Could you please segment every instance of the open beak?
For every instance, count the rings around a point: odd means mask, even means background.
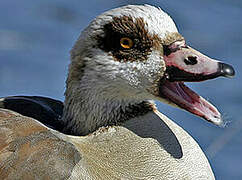
[[[223,122],[221,118],[221,115],[217,109],[217,108],[200,96],[186,86],[185,86],[184,82],[197,82],[215,78],[220,76],[229,77],[234,77],[235,72],[232,66],[210,58],[193,49],[190,47],[186,46],[184,41],[178,41],[164,48],[164,58],[166,65],[166,71],[164,77],[160,80],[159,91],[159,96],[166,100],[170,103],[174,104],[181,108],[201,117],[217,125],[221,125]]]

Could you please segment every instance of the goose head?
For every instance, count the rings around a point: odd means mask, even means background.
[[[119,121],[121,112],[125,113],[127,109],[143,102],[151,103],[151,100],[158,100],[183,109],[203,118],[210,122],[218,125],[222,124],[221,116],[218,110],[210,103],[186,86],[183,82],[200,81],[215,78],[219,76],[231,77],[235,74],[233,68],[229,65],[210,58],[204,55],[187,45],[185,39],[178,31],[175,24],[169,15],[160,9],[149,5],[130,5],[119,8],[110,10],[95,18],[81,34],[71,51],[71,61],[67,82],[66,96],[63,120],[67,123],[67,129],[72,128],[73,134],[87,134],[102,126],[115,124]],[[138,113],[131,110],[134,115]]]

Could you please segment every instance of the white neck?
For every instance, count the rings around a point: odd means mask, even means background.
[[[62,120],[63,120],[66,128],[62,131],[68,134],[79,135],[85,135],[90,133],[96,130],[100,127],[105,126],[117,125],[122,123],[135,117],[141,116],[155,109],[155,105],[150,101],[142,99],[133,98],[130,96],[136,97],[135,95],[131,95],[125,96],[119,92],[114,92],[115,88],[114,88],[109,84],[105,85],[103,81],[101,84],[97,81],[86,81],[82,79],[80,83],[80,81],[75,82],[75,81],[70,82],[67,86],[65,103],[63,116]],[[97,78],[91,78],[94,79],[99,79]]]

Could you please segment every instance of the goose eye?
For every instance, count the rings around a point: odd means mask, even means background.
[[[121,47],[126,48],[124,49],[128,49],[132,47],[133,45],[133,41],[129,38],[125,37],[120,39],[120,43]]]

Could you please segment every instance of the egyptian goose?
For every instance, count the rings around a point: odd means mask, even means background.
[[[183,82],[201,81],[221,76],[230,77],[234,76],[234,69],[229,65],[210,58],[193,49],[186,44],[184,37],[180,35],[171,17],[160,9],[149,5],[130,5],[107,11],[94,19],[82,33],[71,51],[71,61],[66,86],[65,103],[48,98],[35,96],[20,96],[1,98],[0,107],[5,108],[0,110],[0,179],[197,179],[214,179],[213,172],[207,159],[200,147],[190,135],[175,123],[157,110],[153,100],[161,101],[178,107],[197,115],[214,124],[219,125],[223,124],[219,111],[211,104],[186,86]]]

